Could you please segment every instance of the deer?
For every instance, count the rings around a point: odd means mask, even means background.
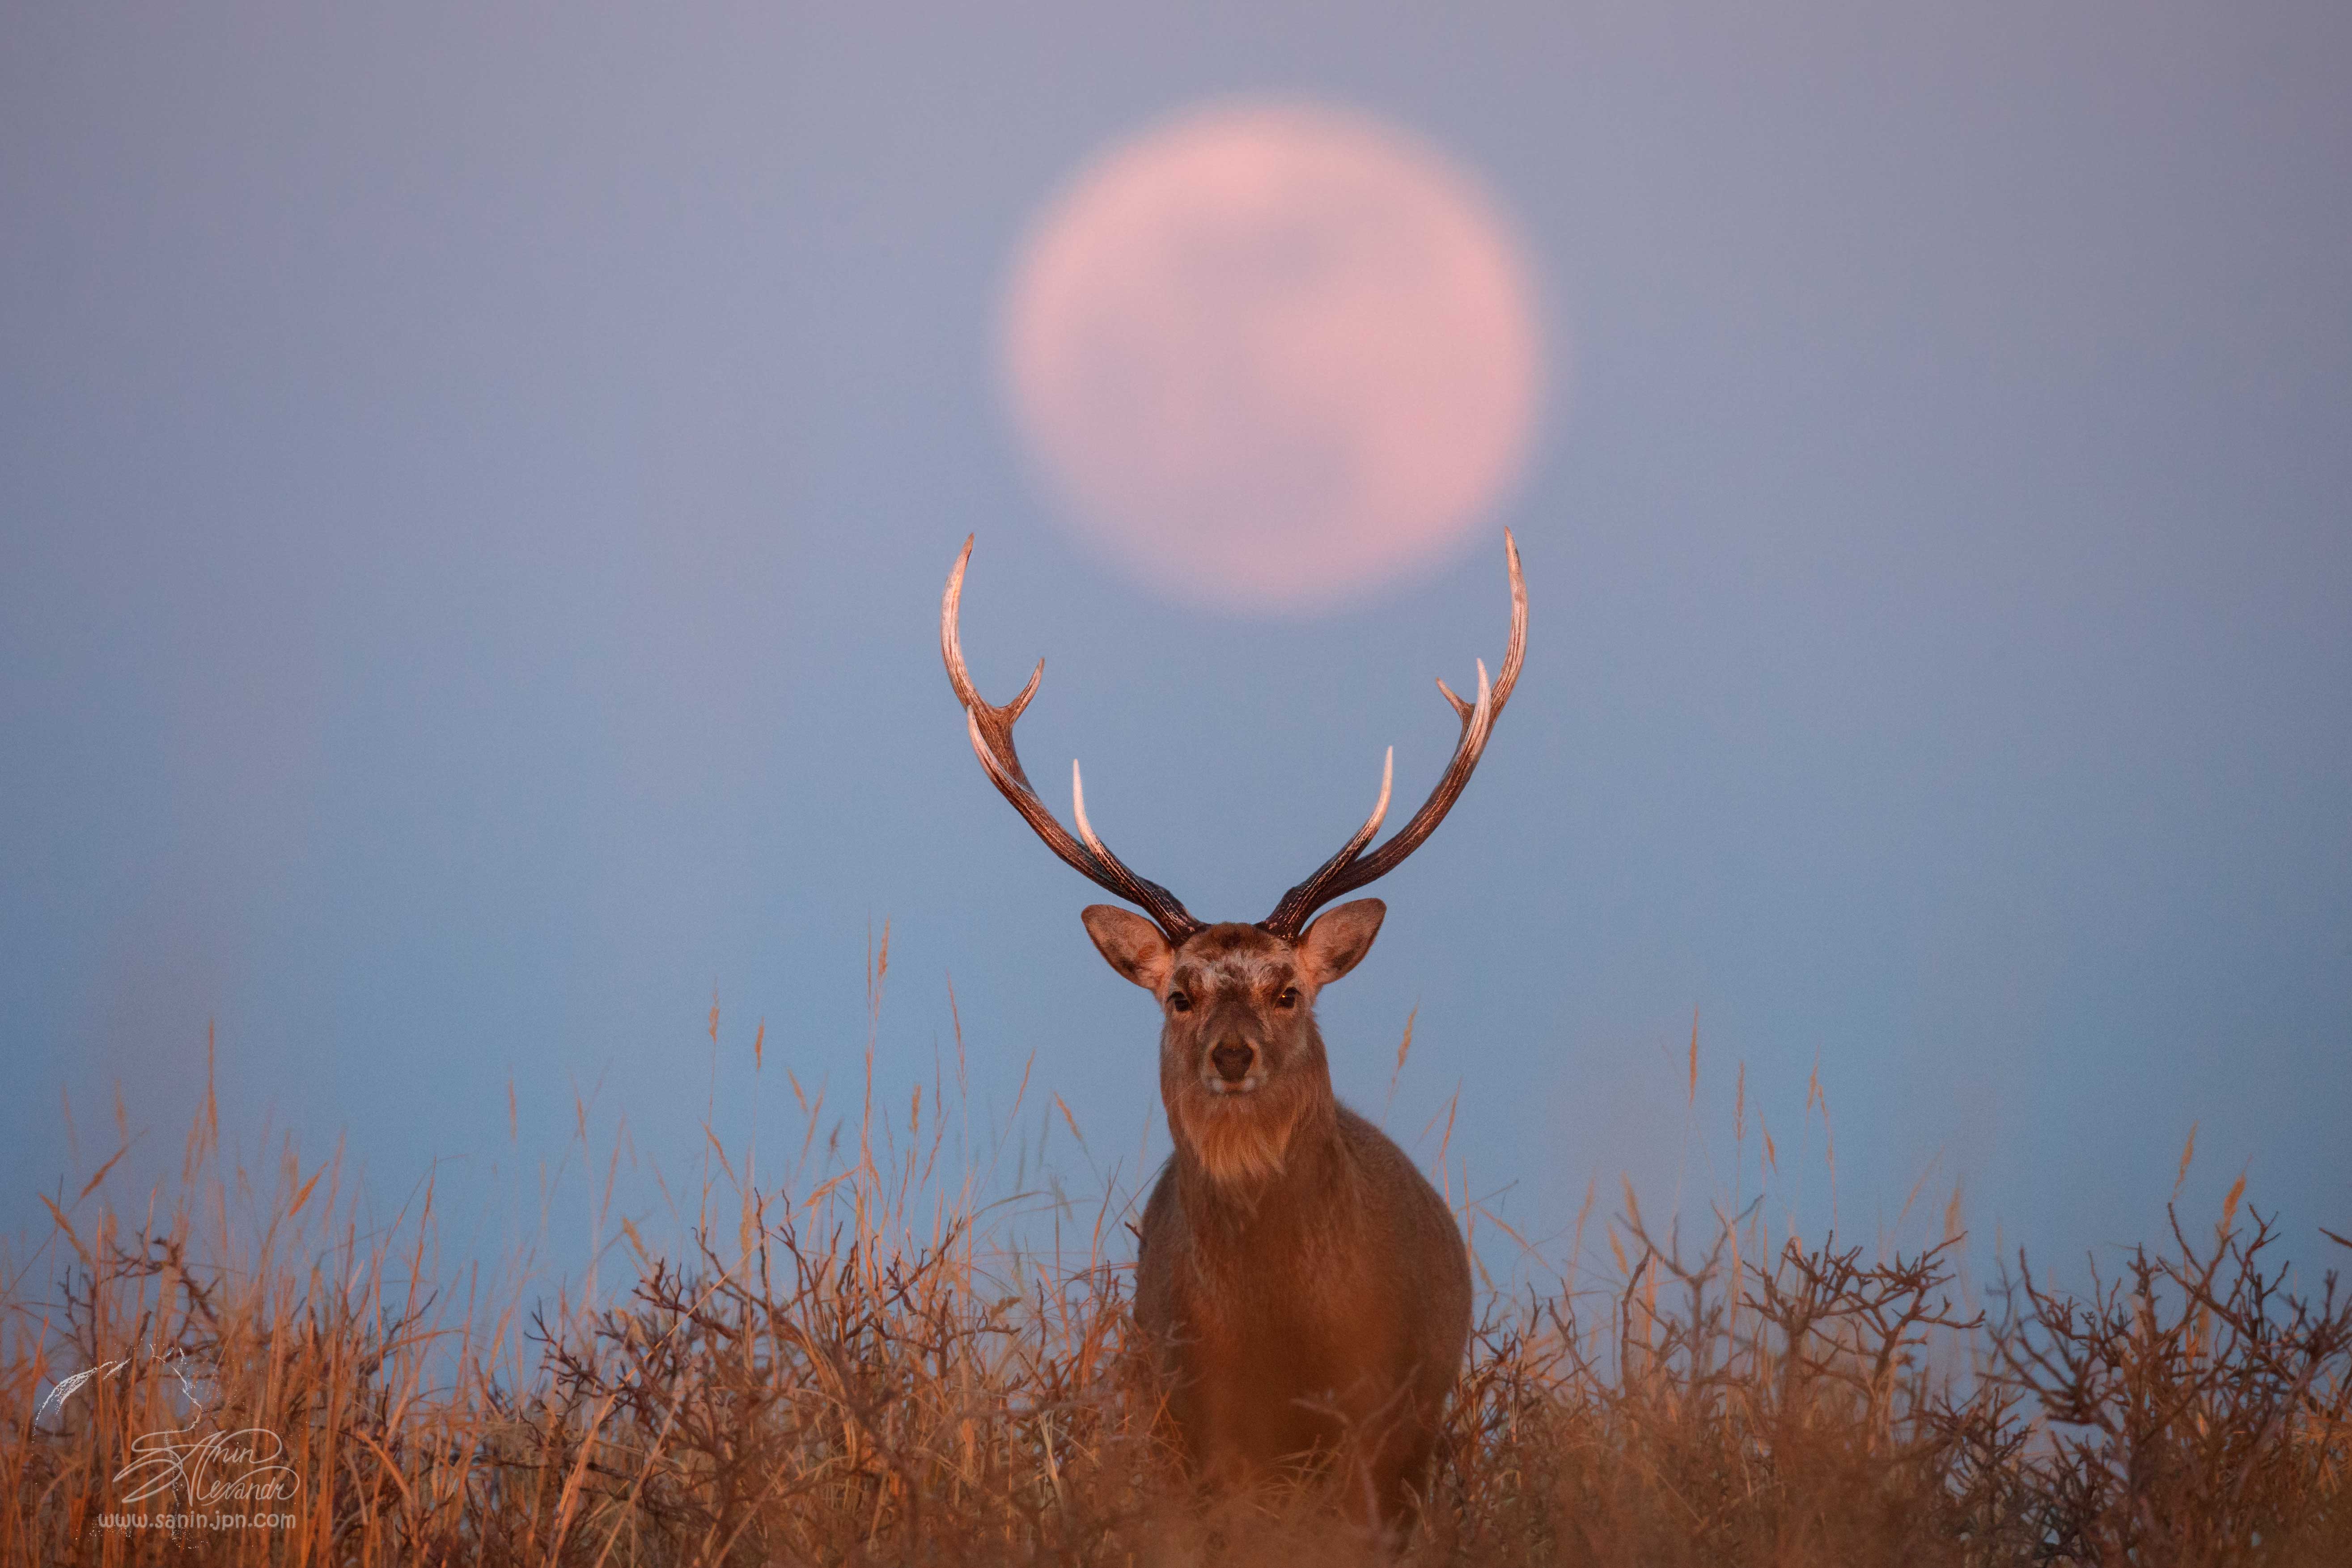
[[[1397,1142],[1336,1098],[1315,1010],[1318,995],[1365,959],[1387,912],[1377,897],[1323,907],[1391,872],[1427,840],[1463,794],[1517,680],[1524,659],[1526,598],[1517,546],[1505,531],[1512,615],[1507,652],[1492,686],[1481,658],[1474,701],[1436,682],[1461,723],[1454,754],[1431,795],[1403,827],[1367,856],[1391,805],[1395,749],[1388,749],[1378,801],[1364,825],[1258,922],[1202,922],[1167,889],[1131,871],[1090,826],[1078,763],[1071,771],[1074,836],[1032,787],[1016,751],[1013,728],[1040,689],[1044,659],[1011,702],[993,706],[980,697],[961,649],[959,611],[972,539],[954,562],[941,604],[941,655],[984,773],[1056,858],[1128,905],[1091,904],[1080,913],[1087,933],[1113,971],[1151,994],[1161,1014],[1159,1080],[1173,1151],[1151,1187],[1138,1230],[1133,1321],[1162,1392],[1159,1424],[1191,1476],[1212,1494],[1236,1495],[1277,1474],[1324,1473],[1362,1509],[1366,1524],[1393,1542],[1409,1527],[1434,1455],[1444,1404],[1465,1354],[1474,1302],[1467,1249],[1449,1205]]]

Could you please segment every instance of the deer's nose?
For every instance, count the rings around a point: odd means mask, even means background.
[[[1235,1043],[1219,1046],[1210,1052],[1211,1060],[1221,1079],[1230,1083],[1238,1083],[1244,1079],[1253,1064],[1255,1053],[1253,1047],[1245,1044]]]

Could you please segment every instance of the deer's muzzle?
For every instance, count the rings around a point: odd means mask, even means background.
[[[1214,1047],[1210,1054],[1211,1063],[1220,1079],[1227,1084],[1239,1084],[1248,1076],[1256,1054],[1253,1047],[1242,1043],[1230,1043]]]

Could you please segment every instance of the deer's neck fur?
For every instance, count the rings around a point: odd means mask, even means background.
[[[1211,1097],[1191,1083],[1169,1097],[1168,1108],[1178,1186],[1185,1212],[1198,1222],[1239,1224],[1278,1218],[1326,1225],[1338,1222],[1353,1188],[1336,1103],[1318,1038],[1309,1062],[1249,1097]]]

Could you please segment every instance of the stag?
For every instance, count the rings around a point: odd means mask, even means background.
[[[947,582],[941,610],[942,655],[979,763],[1000,791],[1061,860],[1138,910],[1097,903],[1081,913],[1087,933],[1114,971],[1151,994],[1161,1009],[1160,1082],[1174,1151],[1150,1194],[1139,1228],[1135,1319],[1163,1380],[1169,1433],[1193,1474],[1213,1489],[1237,1489],[1267,1474],[1299,1468],[1329,1469],[1391,1536],[1408,1521],[1433,1453],[1443,1405],[1465,1352],[1473,1300],[1465,1247],[1447,1204],[1392,1140],[1335,1098],[1314,1006],[1320,992],[1364,959],[1386,914],[1381,900],[1356,899],[1311,920],[1326,904],[1389,873],[1427,840],[1464,791],[1522,668],[1527,607],[1517,550],[1506,531],[1512,619],[1507,652],[1492,687],[1481,659],[1475,701],[1437,682],[1461,723],[1454,755],[1430,796],[1402,830],[1367,856],[1391,804],[1392,747],[1373,813],[1345,844],[1257,923],[1201,922],[1166,889],[1130,871],[1089,825],[1078,764],[1072,764],[1074,837],[1040,799],[1019,762],[1013,728],[1039,689],[1045,661],[1009,704],[991,705],[978,694],[960,647],[960,602],[972,543],[968,538]]]

